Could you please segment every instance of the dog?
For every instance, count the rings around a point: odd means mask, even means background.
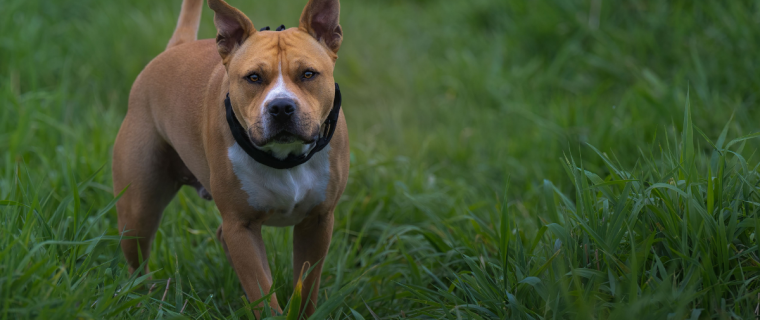
[[[255,302],[271,291],[272,280],[261,232],[263,226],[293,226],[293,255],[294,283],[299,282],[298,270],[313,268],[303,282],[304,297],[300,311],[310,316],[315,310],[322,266],[331,240],[335,208],[346,186],[349,170],[349,143],[346,123],[341,107],[340,90],[334,82],[333,73],[343,34],[339,21],[340,5],[338,0],[308,0],[296,29],[256,30],[247,16],[222,0],[208,0],[208,5],[215,13],[216,39],[196,40],[204,0],[184,0],[176,28],[165,50],[148,64],[135,80],[130,93],[127,113],[114,143],[113,156],[114,194],[125,190],[117,203],[118,227],[125,237],[120,244],[131,272],[149,272],[146,262],[141,270],[142,260],[147,260],[164,209],[183,184],[194,186],[202,197],[214,201],[222,217],[217,236],[249,300]],[[269,305],[276,311],[282,312],[273,294]]]

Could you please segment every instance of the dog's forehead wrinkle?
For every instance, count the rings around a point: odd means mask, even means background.
[[[267,70],[271,69],[268,64],[264,61],[259,60],[252,63],[249,67],[245,69],[244,75],[247,76],[256,73],[260,75],[267,73]]]
[[[280,37],[281,47],[284,50],[289,50],[313,53],[325,53],[325,56],[328,56],[324,49],[323,45],[309,34],[294,28],[292,32],[285,33]]]
[[[253,73],[259,73],[260,76],[266,76],[272,72],[276,72],[276,61],[273,62],[271,51],[277,50],[276,43],[273,43],[267,39],[258,39],[254,41],[245,43],[243,50],[240,50],[240,53],[233,57],[230,70],[231,75],[238,73],[242,76],[247,76]]]

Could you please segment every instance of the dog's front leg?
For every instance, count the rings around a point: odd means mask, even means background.
[[[265,247],[262,236],[261,229],[261,224],[251,222],[228,219],[224,219],[222,225],[223,240],[228,250],[229,257],[241,283],[248,297],[251,302],[259,300],[264,295],[268,294],[271,289],[272,279],[267,260]],[[282,313],[281,309],[278,304],[276,296],[272,293],[270,303],[273,310]],[[256,312],[257,318],[260,318],[260,313]],[[263,303],[258,306],[262,307]]]
[[[310,266],[314,267],[303,283],[302,292],[302,301],[301,308],[307,317],[314,313],[316,306],[322,268],[331,241],[334,218],[333,217],[333,209],[323,211],[316,208],[308,218],[295,226],[293,231],[294,279],[294,286],[297,282],[301,269],[306,272]]]

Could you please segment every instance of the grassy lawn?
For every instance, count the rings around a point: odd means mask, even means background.
[[[336,70],[351,139],[351,170],[348,186],[336,213],[333,241],[323,272],[317,319],[754,319],[760,303],[760,193],[757,133],[760,129],[760,5],[757,1],[625,0],[470,0],[343,1],[341,21],[345,35]],[[120,248],[111,185],[110,159],[114,139],[125,113],[130,85],[145,65],[164,49],[176,23],[181,1],[0,0],[0,319],[141,319],[145,318],[252,319],[251,307],[214,234],[221,221],[217,208],[186,186],[166,210],[149,261],[153,279],[129,277]],[[264,234],[278,298],[284,307],[292,293],[291,228],[265,228]],[[248,15],[256,26],[296,26],[305,0],[229,0]],[[200,38],[215,37],[211,11],[204,7]]]

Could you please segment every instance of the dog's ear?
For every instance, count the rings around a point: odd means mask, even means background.
[[[215,12],[214,19],[214,23],[218,31],[216,40],[218,51],[225,65],[228,63],[228,59],[238,46],[239,46],[251,35],[256,32],[253,24],[248,17],[244,15],[241,11],[231,6],[222,0],[208,0],[209,7]]]
[[[340,6],[339,0],[309,0],[301,15],[299,28],[311,34],[316,40],[321,42],[334,52],[337,53],[341,44],[343,36],[342,28],[339,24]]]

